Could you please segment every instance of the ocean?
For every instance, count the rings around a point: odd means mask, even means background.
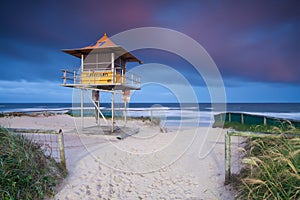
[[[226,111],[225,110],[219,110],[219,104],[212,105],[208,103],[191,104],[187,103],[183,104],[175,103],[129,103],[127,114],[128,117],[151,117],[149,116],[160,118],[163,126],[176,126],[180,125],[185,126],[211,126],[214,121],[213,115]],[[239,112],[258,115],[262,115],[287,119],[294,120],[300,120],[300,103],[229,103],[228,102],[226,112]],[[40,112],[67,113],[68,111],[79,112],[80,108],[78,104],[66,103],[0,103],[0,113],[15,112],[26,112],[24,113]],[[102,103],[100,108],[103,113],[110,113],[111,111],[109,103]],[[116,115],[120,116],[124,113],[123,104],[116,103]],[[93,104],[85,104],[86,111],[94,112]]]

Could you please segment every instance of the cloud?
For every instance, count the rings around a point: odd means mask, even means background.
[[[16,1],[12,0],[3,2],[0,9],[1,26],[0,39],[0,58],[2,66],[0,70],[1,87],[9,81],[16,85],[24,80],[28,82],[59,82],[60,69],[79,67],[79,59],[63,53],[60,49],[82,47],[95,42],[105,31],[111,36],[127,29],[149,26],[159,26],[174,29],[190,36],[201,44],[208,52],[216,63],[228,87],[234,87],[248,82],[271,83],[281,83],[299,86],[300,80],[300,60],[299,56],[300,50],[300,2],[295,0],[279,1],[268,0],[264,1],[255,0],[247,1],[210,1],[204,3],[200,1],[180,1],[162,0],[146,1],[134,0],[127,2],[115,0],[110,1],[88,0],[84,2],[79,0],[43,1],[32,0],[28,1]],[[156,59],[180,72],[195,86],[205,86],[203,82],[188,63],[173,56],[164,56],[159,52],[142,54],[141,60],[152,62]],[[167,76],[166,80],[173,82],[172,77]],[[37,88],[33,85],[25,84],[29,87]]]
[[[41,59],[46,60],[55,55],[54,52],[64,48],[82,47],[94,42],[105,32],[111,35],[131,28],[147,26],[161,26],[178,30],[191,36],[204,46],[214,59],[223,75],[228,77],[233,76],[260,81],[283,82],[299,83],[300,79],[296,74],[300,72],[298,55],[300,50],[299,44],[300,26],[300,15],[298,11],[300,7],[299,1],[228,1],[224,2],[214,1],[203,3],[196,1],[183,2],[165,1],[131,1],[127,3],[119,1],[102,1],[90,0],[84,3],[80,1],[65,1],[55,2],[50,1],[44,2],[37,1],[25,2],[6,1],[2,6],[0,17],[4,19],[1,23],[1,44],[6,53],[17,59],[25,59],[29,61],[33,59]],[[42,55],[37,52],[29,51],[32,45],[38,46],[40,52],[48,52]],[[270,73],[275,69],[285,73],[283,77],[280,73]],[[25,41],[29,48],[20,47],[20,43]],[[11,15],[12,11],[19,15]],[[38,65],[34,61],[32,65]]]
[[[1,102],[72,102],[72,89],[60,87],[58,82],[46,82],[48,81],[40,82],[29,82],[24,80],[18,81],[4,81],[0,80],[0,96]]]
[[[188,9],[191,13],[189,18],[185,18],[185,23],[178,25],[179,29],[196,39],[199,43],[205,47],[217,64],[220,70],[225,77],[237,77],[259,81],[272,82],[289,82],[294,83],[299,82],[300,78],[295,74],[299,73],[299,67],[300,61],[297,56],[300,50],[299,44],[300,25],[299,27],[300,16],[298,11],[300,7],[300,3],[296,1],[245,1],[241,2],[235,1],[228,1],[220,3],[213,2],[196,6],[195,4],[192,9],[190,4],[184,4],[182,10]],[[289,71],[291,75],[284,78],[273,73],[271,73],[274,69],[282,71]],[[197,13],[192,11],[199,8]],[[172,19],[168,19],[170,24]]]
[[[11,40],[1,40],[0,42],[2,47],[4,47],[0,49],[0,57],[2,66],[0,76],[0,80],[9,80],[18,81],[22,80],[33,81],[39,81],[43,80],[54,81],[58,81],[61,74],[60,70],[64,68],[72,68],[79,67],[80,63],[79,59],[75,59],[68,55],[61,52],[57,49],[47,48],[41,45],[31,44],[30,42],[26,41],[19,40],[15,42]]]

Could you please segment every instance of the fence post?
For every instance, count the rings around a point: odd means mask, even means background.
[[[229,118],[229,122],[231,122],[231,113],[229,112],[228,114]]]
[[[63,169],[66,169],[66,162],[65,155],[64,144],[63,133],[61,129],[60,129],[58,133],[58,141],[59,145],[60,157],[60,161],[61,165],[65,168]]]
[[[150,109],[150,119],[152,126],[153,124],[153,111],[154,110]]]
[[[231,173],[231,165],[230,167],[231,163],[231,141],[230,134],[227,132],[225,136],[225,185],[229,184],[230,183]]]
[[[241,124],[244,124],[244,114],[242,112],[241,117]]]
[[[264,115],[264,126],[268,125],[267,124],[267,119]]]

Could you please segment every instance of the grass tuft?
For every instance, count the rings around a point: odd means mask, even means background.
[[[283,137],[279,138],[252,138],[247,140],[245,150],[246,148],[246,154],[242,161],[244,167],[237,176],[235,174],[233,178],[234,184],[238,191],[238,199],[266,199],[287,200],[285,199],[293,200],[300,199],[300,138],[288,138]],[[273,127],[268,130],[263,127],[258,126],[250,131],[262,132],[262,128],[263,128],[264,132],[275,132],[281,134],[286,133],[295,134],[299,134],[294,127],[289,128],[288,126],[293,126],[288,123],[283,125],[280,127]]]
[[[66,173],[60,165],[52,158],[46,157],[39,145],[25,138],[21,135],[12,133],[4,129],[0,128],[0,199],[6,200],[21,199],[43,199],[46,197],[50,197],[54,196],[56,186],[66,175]]]

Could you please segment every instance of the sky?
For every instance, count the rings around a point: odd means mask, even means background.
[[[82,47],[92,44],[105,33],[111,36],[130,29],[145,27],[159,27],[171,29],[182,33],[197,41],[208,53],[215,63],[222,76],[226,90],[227,102],[300,102],[300,2],[296,0],[269,0],[221,1],[217,0],[205,1],[191,0],[187,1],[161,0],[144,1],[140,0],[116,1],[88,0],[84,1],[74,0],[58,0],[48,1],[34,0],[22,1],[10,0],[1,3],[0,12],[0,48],[0,102],[71,102],[73,89],[61,87],[61,69],[80,67],[80,60],[60,50]],[[199,102],[209,102],[211,98],[206,85],[201,78],[187,61],[172,53],[149,49],[135,52],[138,57],[143,60],[145,64],[154,62],[165,64],[179,71],[192,85]],[[141,102],[170,102],[176,99],[167,89],[155,85],[146,85],[132,96],[132,101]],[[160,74],[172,83],[174,80],[167,74]],[[155,90],[157,95],[152,95]]]

